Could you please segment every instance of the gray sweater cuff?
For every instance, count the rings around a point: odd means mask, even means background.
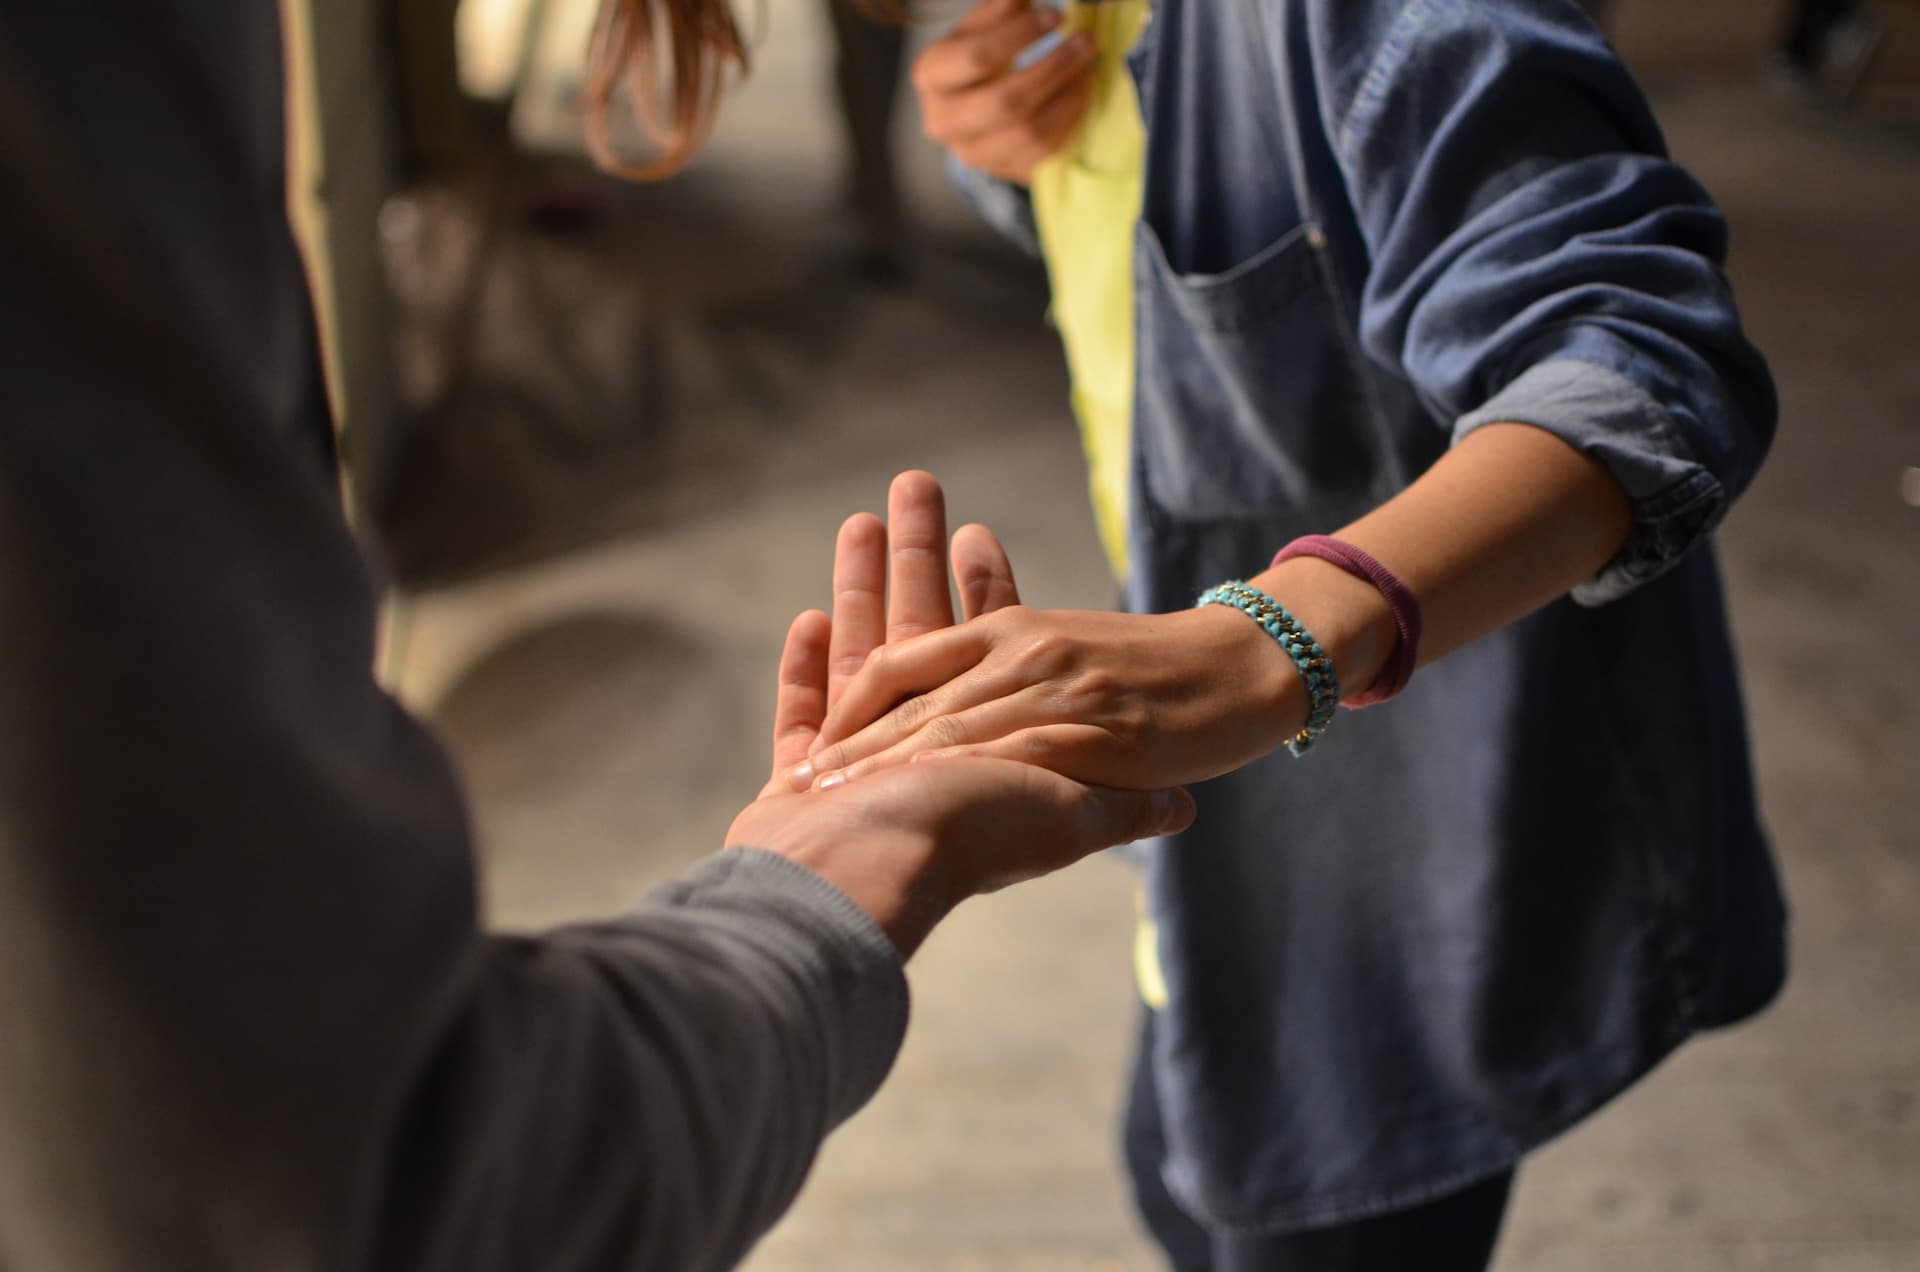
[[[721,912],[764,929],[785,929],[780,942],[810,968],[822,1010],[839,1023],[845,1064],[837,1067],[829,1105],[831,1124],[837,1125],[865,1105],[886,1077],[904,1039],[911,1004],[903,963],[891,940],[870,916],[826,878],[780,855],[756,848],[735,847],[707,860],[649,896],[645,903]]]

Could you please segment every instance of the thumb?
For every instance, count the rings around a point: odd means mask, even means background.
[[[1150,837],[1177,834],[1187,829],[1196,817],[1193,797],[1184,788],[1176,787],[1147,792],[1087,786],[1079,810],[1079,830],[1092,849],[1111,847]]]

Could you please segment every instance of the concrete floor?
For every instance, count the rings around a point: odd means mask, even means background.
[[[708,851],[764,776],[767,684],[786,619],[826,600],[831,535],[846,512],[880,508],[892,472],[924,465],[947,482],[953,514],[997,527],[1035,604],[1100,607],[1111,593],[1090,527],[1060,364],[1033,273],[989,244],[941,191],[935,158],[916,148],[911,171],[926,244],[910,289],[862,290],[833,272],[833,136],[817,90],[825,55],[810,10],[776,13],[772,43],[703,166],[670,188],[607,193],[614,215],[591,231],[539,232],[509,217],[486,228],[461,196],[428,196],[391,225],[413,311],[408,369],[417,394],[453,388],[398,477],[392,556],[409,585],[392,666],[405,696],[440,725],[468,774],[487,860],[490,911],[511,926],[603,913]],[[1757,1023],[1701,1041],[1524,1170],[1498,1272],[1887,1272],[1920,1267],[1920,677],[1920,510],[1901,501],[1902,474],[1920,461],[1920,116],[1908,91],[1920,24],[1902,17],[1894,59],[1850,118],[1772,95],[1753,68],[1765,32],[1751,11],[1715,1],[1683,21],[1649,1],[1619,5],[1620,41],[1647,78],[1674,147],[1722,201],[1735,227],[1734,277],[1749,325],[1775,362],[1786,413],[1772,461],[1721,536],[1749,690],[1763,795],[1794,908],[1795,975],[1782,1001]],[[1128,1216],[1109,1132],[1133,1011],[1127,963],[1132,883],[1118,863],[1102,860],[963,908],[914,963],[915,1026],[888,1087],[831,1142],[797,1208],[749,1262],[754,1272],[1147,1269],[1158,1265]],[[526,189],[580,181],[568,169],[480,184],[510,208]]]

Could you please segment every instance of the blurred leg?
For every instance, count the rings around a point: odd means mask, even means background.
[[[466,100],[459,82],[454,20],[460,0],[388,0],[388,16],[392,55],[392,72],[399,123],[402,174],[409,179],[441,172],[457,163],[464,144]]]
[[[836,42],[836,88],[846,146],[846,195],[863,250],[887,256],[896,252],[901,216],[901,199],[893,156],[892,127],[905,54],[904,5],[900,22],[877,20],[862,10],[858,0],[827,0]]]

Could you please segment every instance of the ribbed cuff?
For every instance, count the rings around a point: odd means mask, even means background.
[[[734,847],[702,863],[670,885],[678,904],[754,913],[797,930],[820,955],[821,978],[842,1020],[846,1062],[836,1077],[830,1108],[836,1125],[866,1103],[888,1075],[904,1038],[911,1010],[908,987],[900,954],[878,924],[838,887],[820,875],[783,856],[756,848]]]

